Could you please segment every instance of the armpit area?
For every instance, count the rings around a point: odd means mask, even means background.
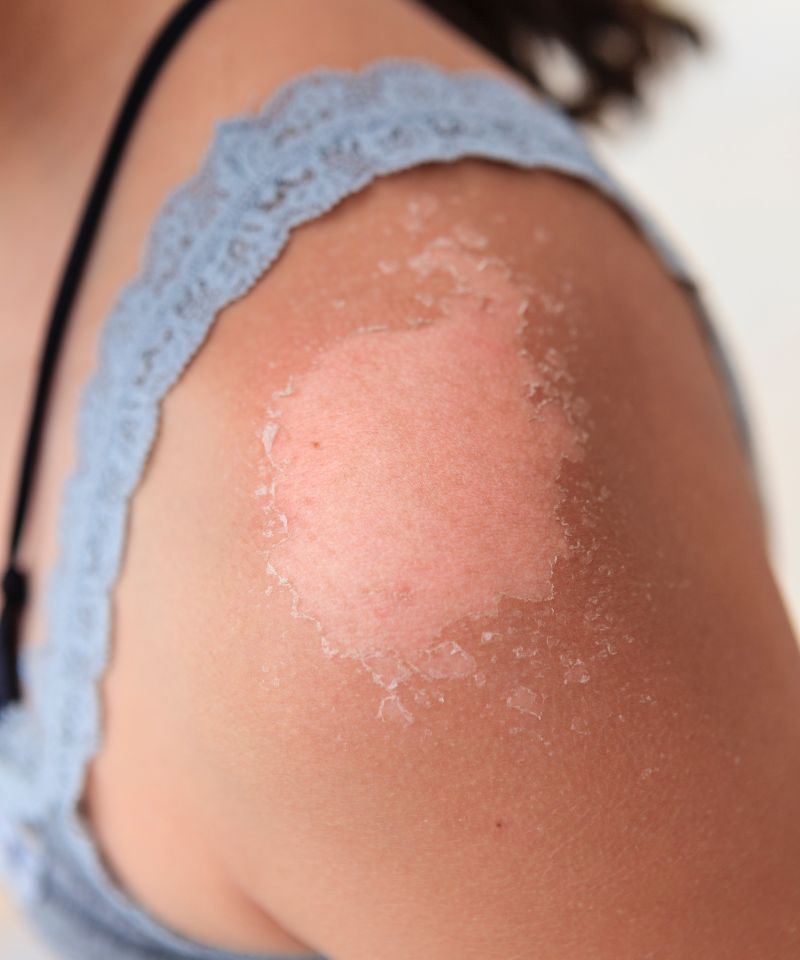
[[[523,334],[539,306],[531,303],[536,291],[514,277],[505,262],[487,253],[481,233],[462,225],[425,243],[404,263],[380,264],[380,273],[406,272],[417,289],[418,315],[361,326],[331,343],[272,396],[264,429],[264,483],[260,491],[265,511],[269,587],[290,593],[293,616],[313,622],[325,653],[357,659],[369,667],[376,681],[390,690],[414,671],[430,678],[474,675],[477,662],[455,643],[442,643],[448,626],[493,615],[504,597],[540,602],[551,596],[553,567],[568,549],[558,510],[564,492],[557,481],[563,461],[582,457],[581,429],[563,382],[568,375],[556,356],[534,357]]]

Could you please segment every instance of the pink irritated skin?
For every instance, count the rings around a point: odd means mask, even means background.
[[[265,434],[271,437],[269,460],[272,471],[270,573],[292,590],[297,614],[316,620],[328,651],[359,658],[390,652],[410,660],[423,656],[451,622],[495,613],[503,596],[537,601],[550,597],[553,565],[568,549],[557,511],[562,495],[557,479],[562,460],[581,457],[578,433],[559,402],[533,403],[530,386],[542,377],[521,341],[526,289],[513,283],[505,266],[441,238],[408,263],[421,276],[442,269],[456,279],[456,293],[439,299],[440,317],[429,325],[349,334],[321,354],[309,370],[292,381],[291,390],[275,393]]]

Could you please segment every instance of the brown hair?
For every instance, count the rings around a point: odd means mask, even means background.
[[[596,120],[605,107],[616,101],[638,106],[642,100],[642,80],[681,47],[702,46],[703,38],[697,26],[687,18],[668,11],[646,0],[421,0],[424,4],[454,25],[522,75],[537,88],[558,102],[573,117],[583,120]],[[560,94],[547,79],[544,61],[548,52],[560,47],[580,70],[581,88],[575,95]]]

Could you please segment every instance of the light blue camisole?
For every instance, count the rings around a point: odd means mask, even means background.
[[[423,164],[477,156],[528,169],[547,168],[569,174],[597,187],[631,218],[673,275],[693,296],[699,324],[721,371],[745,445],[750,445],[741,405],[718,342],[683,264],[661,235],[594,159],[576,126],[556,107],[487,71],[447,72],[421,59],[377,60],[358,72],[318,69],[287,83],[274,94],[259,113],[221,122],[198,174],[168,198],[151,231],[140,272],[121,293],[102,330],[98,366],[83,392],[79,417],[78,464],[63,493],[58,559],[47,584],[47,644],[24,663],[27,700],[6,710],[0,719],[0,865],[22,908],[60,956],[78,960],[241,960],[248,955],[217,950],[191,941],[162,926],[112,881],[77,807],[88,763],[98,747],[102,721],[97,684],[107,662],[112,592],[121,566],[128,508],[156,434],[161,401],[203,343],[219,312],[258,283],[288,241],[291,229],[319,216],[378,177]]]

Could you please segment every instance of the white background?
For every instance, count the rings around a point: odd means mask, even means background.
[[[796,0],[700,0],[682,5],[707,27],[711,46],[703,56],[684,58],[675,72],[653,90],[649,120],[592,138],[601,156],[640,202],[653,214],[695,273],[742,385],[753,425],[770,520],[773,562],[796,625],[800,627],[800,293],[800,6]]]
[[[772,522],[774,564],[796,624],[800,624],[800,510],[796,499],[800,486],[800,301],[797,286],[800,275],[800,29],[800,7],[795,0],[697,0],[683,5],[707,26],[714,45],[702,58],[687,60],[652,93],[650,118],[634,127],[592,138],[609,167],[659,221],[695,271],[744,387],[755,429]],[[40,960],[41,954],[0,896],[0,959],[5,960]]]

